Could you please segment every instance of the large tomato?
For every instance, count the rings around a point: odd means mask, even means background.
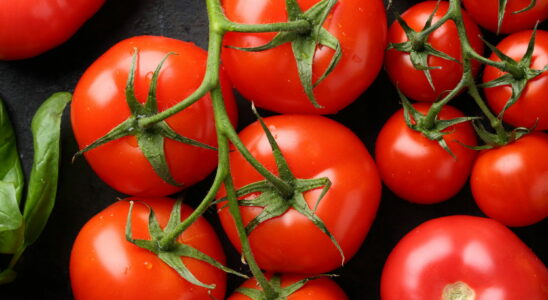
[[[18,0],[16,1],[0,1],[0,60],[12,60],[29,58],[38,55],[59,45],[71,37],[80,27],[87,20],[102,6],[105,0],[72,0],[68,1],[46,0]]]
[[[482,151],[473,167],[470,181],[473,195],[478,205],[485,214],[509,226],[526,226],[539,222],[548,216],[548,135],[538,132],[525,136],[510,144],[497,148]]]
[[[428,66],[436,68],[430,71],[435,90],[430,86],[424,71],[415,69],[407,53],[391,49],[386,52],[385,63],[385,68],[393,83],[407,96],[415,100],[432,102],[454,88],[462,77],[463,69],[462,64],[442,58],[430,55],[428,59]],[[453,21],[449,21],[429,35],[427,42],[434,48],[458,60],[462,60],[460,43],[457,29]],[[414,5],[401,15],[408,25],[417,32],[422,30],[436,5],[437,1],[425,1]],[[480,32],[478,27],[465,11],[461,11],[468,38],[474,50],[481,54],[483,53],[483,43],[479,37]],[[389,30],[388,39],[389,43],[400,43],[408,41],[406,34],[398,22],[394,21]],[[449,6],[448,2],[440,2],[432,22],[435,23],[447,13]],[[477,61],[472,61],[473,74],[478,73],[480,65]]]
[[[332,280],[325,277],[321,277],[307,282],[304,286],[289,296],[288,296],[286,300],[347,300],[348,298],[340,287]],[[281,287],[283,288],[287,287],[296,282],[305,278],[307,276],[287,274],[281,276]],[[241,285],[240,288],[258,289],[257,282],[254,278],[249,280],[248,280]],[[254,300],[245,295],[235,292],[226,300]],[[267,277],[271,279],[271,276]]]
[[[529,6],[532,0],[508,0],[500,31],[500,33],[511,33],[527,29],[532,29],[537,22],[541,22],[548,17],[548,0],[536,0],[535,6],[530,10],[516,14],[514,13],[523,9]],[[481,26],[493,32],[497,32],[498,22],[498,11],[500,0],[463,0],[463,4],[474,20]]]
[[[384,267],[381,280],[381,300],[450,300],[454,299],[469,300],[544,300],[548,298],[548,271],[544,265],[524,243],[506,227],[494,220],[469,216],[451,216],[431,220],[419,226],[405,236],[392,251]]]
[[[259,107],[282,113],[306,113],[325,114],[337,112],[355,100],[374,80],[380,69],[386,43],[386,18],[382,0],[340,0],[334,7],[324,26],[330,32],[338,39],[342,48],[342,57],[338,65],[328,77],[314,89],[315,96],[322,109],[315,109],[305,94],[298,75],[296,63],[289,43],[267,51],[251,53],[233,49],[224,49],[222,58],[233,84],[243,96],[252,101]],[[279,22],[287,22],[286,1],[282,0],[222,0],[227,18],[235,22],[251,24]],[[260,46],[267,43],[274,37],[275,33],[228,33],[223,41],[225,45],[248,47]],[[315,52],[313,66],[313,81],[315,82],[329,64],[334,52],[326,47],[319,47]],[[300,7],[306,11],[319,0],[298,0]]]
[[[381,187],[380,180],[374,163],[367,150],[358,138],[348,129],[332,120],[320,116],[282,115],[265,119],[295,177],[304,179],[328,177],[333,184],[316,209],[316,213],[341,246],[347,260],[355,254],[365,237],[376,213],[380,197]],[[329,271],[341,266],[341,255],[328,236],[303,215],[291,208],[284,215],[269,220],[257,226],[249,235],[252,250],[260,267],[268,271],[315,274]],[[271,149],[263,130],[257,122],[249,126],[240,133],[240,138],[253,155],[267,168],[273,172],[277,172]],[[230,167],[236,189],[264,179],[242,156],[239,152],[235,151],[230,153]],[[241,248],[233,220],[227,208],[223,208],[219,213],[223,227],[231,241],[237,248]],[[262,207],[240,207],[243,221],[246,225],[262,211]],[[310,208],[315,206],[322,189],[318,188],[304,193],[304,197]]]
[[[73,246],[70,262],[70,274],[72,289],[76,300],[94,299],[145,300],[160,299],[200,300],[210,299],[209,290],[189,283],[154,254],[127,241],[125,237],[126,220],[128,216],[129,201],[118,201],[105,209],[88,221],[78,235]],[[138,239],[150,239],[148,227],[149,205],[154,211],[162,228],[167,224],[174,201],[168,198],[128,198],[136,201],[132,217],[133,238]],[[221,245],[214,231],[204,218],[200,218],[178,237],[178,242],[191,246],[223,263],[225,259]],[[191,258],[183,257],[183,262],[197,279],[206,284],[215,284],[216,288],[210,293],[218,299],[223,299],[226,286],[226,273],[204,262]],[[186,218],[192,211],[190,207],[183,205],[181,211],[181,219]]]
[[[449,134],[445,135],[444,139],[455,156],[452,156],[435,141],[429,139],[417,131],[410,129],[405,122],[403,108],[393,115],[385,124],[380,132],[376,142],[376,160],[383,182],[396,194],[400,197],[411,202],[425,204],[437,203],[448,199],[457,193],[467,181],[476,153],[475,151],[465,147],[459,143],[472,146],[477,145],[474,131],[470,123],[461,123],[446,129]],[[455,108],[445,105],[439,115],[439,119],[446,120],[465,116]],[[423,114],[427,112],[430,105],[420,103],[414,105],[415,109]]]
[[[535,129],[540,130],[548,130],[548,92],[548,72],[545,72],[529,81],[520,98],[504,113],[503,120],[509,124],[516,127],[521,126],[531,128],[536,125]],[[512,34],[503,39],[496,47],[511,58],[517,61],[521,60],[525,53],[532,34],[531,30]],[[542,70],[548,63],[548,31],[537,30],[536,35],[535,45],[530,68],[537,70]],[[501,86],[484,89],[486,97],[491,108],[497,113],[501,112],[512,94],[512,89],[510,85]],[[502,76],[507,73],[491,66],[486,66],[483,75],[483,82],[488,82]],[[490,58],[495,61],[501,60],[493,53]]]
[[[124,40],[113,47],[91,65],[81,78],[75,90],[71,110],[72,126],[79,145],[83,148],[101,137],[130,116],[130,111],[124,95],[134,49],[138,49],[139,53],[135,79],[135,91],[137,99],[142,103],[146,100],[153,72],[164,56],[170,51],[179,54],[169,56],[164,65],[160,74],[157,86],[157,102],[160,111],[167,109],[191,94],[200,84],[205,73],[207,53],[193,44],[163,37],[141,36]],[[184,185],[180,187],[168,184],[157,175],[149,162],[142,153],[134,136],[128,136],[107,143],[84,154],[93,169],[108,185],[125,194],[141,196],[159,196],[171,194],[204,178],[216,167],[217,155],[215,151],[188,145],[166,138],[164,146],[167,162],[174,179]],[[216,133],[211,99],[208,94],[190,107],[165,120],[172,129],[181,135],[209,145],[216,145]],[[228,112],[234,123],[236,119],[235,102],[228,82],[222,74],[223,94]]]

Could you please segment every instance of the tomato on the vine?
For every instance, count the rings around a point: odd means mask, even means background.
[[[456,86],[462,77],[463,68],[461,63],[435,56],[429,55],[427,61],[428,66],[434,68],[429,70],[435,90],[431,87],[423,70],[417,70],[411,62],[409,53],[399,51],[390,48],[385,55],[385,68],[391,80],[405,95],[414,100],[432,102],[445,94]],[[429,35],[427,41],[433,48],[444,53],[457,60],[462,61],[461,48],[457,28],[453,21],[448,21]],[[437,1],[425,1],[414,5],[401,15],[404,21],[414,30],[418,32],[422,30],[437,5]],[[483,41],[479,38],[480,32],[478,27],[465,11],[461,11],[468,39],[474,50],[479,53],[483,54]],[[389,43],[401,43],[409,41],[399,22],[394,21],[389,30],[388,37]],[[432,25],[444,16],[449,8],[449,3],[442,0],[432,20]],[[472,69],[474,75],[479,71],[480,63],[473,60]]]
[[[520,138],[516,141],[504,146],[481,151],[472,170],[470,182],[473,195],[476,202],[480,208],[486,215],[499,221],[508,226],[527,226],[541,221],[548,216],[548,134],[536,132]]]
[[[103,4],[106,0],[75,0],[67,1],[45,0],[19,0],[15,1],[0,1],[0,60],[13,60],[29,58],[38,55],[59,45],[71,37]]]
[[[138,101],[142,103],[146,101],[153,73],[160,62],[170,51],[178,54],[169,56],[162,67],[157,84],[157,96],[158,110],[162,111],[176,104],[196,90],[205,75],[207,52],[193,44],[164,37],[140,36],[124,40],[114,46],[93,63],[83,75],[75,89],[71,111],[72,126],[80,148],[84,148],[103,136],[130,116],[130,110],[126,101],[126,85],[134,52],[138,51],[135,81],[135,94]],[[216,167],[217,155],[216,151],[193,146],[166,138],[164,148],[168,166],[173,178],[183,186],[171,185],[159,177],[139,147],[137,140],[134,136],[127,136],[109,142],[84,153],[93,170],[108,184],[115,189],[125,194],[141,196],[161,196],[171,194],[204,178]],[[166,119],[167,123],[176,133],[214,147],[217,141],[212,104],[208,94],[197,102],[180,112]],[[237,113],[234,98],[227,78],[221,72],[221,79],[226,107],[231,120],[235,123]]]
[[[226,273],[207,263],[183,256],[182,261],[196,278],[206,284],[215,284],[216,288],[212,290],[194,285],[185,280],[174,270],[158,258],[156,254],[135,245],[126,240],[125,233],[130,200],[136,201],[132,215],[133,238],[150,240],[148,221],[150,210],[152,208],[162,229],[167,223],[175,200],[167,198],[128,198],[127,201],[118,201],[91,218],[81,230],[74,243],[70,261],[70,276],[73,293],[76,300],[95,299],[143,300],[148,299],[193,299],[197,300],[208,299],[213,296],[220,300],[224,297],[226,285]],[[192,247],[223,263],[225,259],[220,242],[213,229],[202,216],[180,235],[177,241]],[[182,204],[181,219],[186,218],[193,210],[189,207]]]
[[[548,92],[548,72],[545,72],[534,78],[528,81],[526,86],[521,95],[514,104],[507,109],[503,116],[503,120],[512,126],[519,127],[535,128],[537,130],[548,130]],[[512,59],[519,61],[525,54],[532,34],[531,30],[510,34],[498,44],[497,48]],[[536,70],[541,70],[548,65],[548,31],[541,30],[537,30],[533,53],[530,68]],[[484,91],[489,105],[496,113],[500,113],[512,95],[512,87],[508,84],[495,87],[485,88]],[[483,83],[499,78],[507,73],[491,66],[486,66],[483,75]],[[489,59],[496,61],[501,61],[494,53]]]
[[[313,90],[318,103],[325,107],[318,109],[313,106],[305,93],[299,77],[290,42],[266,51],[252,53],[228,48],[223,49],[222,60],[235,87],[244,97],[252,101],[259,107],[282,113],[307,113],[322,114],[335,113],[353,102],[373,81],[380,70],[386,44],[386,15],[382,1],[378,0],[363,1],[359,0],[340,0],[335,4],[323,27],[339,40],[342,50],[342,57],[335,69]],[[249,24],[287,22],[286,0],[223,0],[222,3],[229,20]],[[244,47],[260,46],[269,42],[276,33],[240,33],[230,32],[225,35],[224,45]],[[313,83],[321,76],[331,61],[334,51],[326,47],[318,47],[315,52],[313,63]],[[320,1],[316,0],[297,0],[302,10],[307,10]]]
[[[440,146],[438,142],[427,138],[423,134],[408,127],[404,118],[404,111],[400,108],[385,124],[377,137],[375,154],[378,168],[384,183],[398,196],[413,203],[429,204],[444,201],[455,195],[466,183],[476,155],[475,151],[460,144],[475,146],[476,142],[475,132],[468,122],[455,125],[443,130],[449,134],[443,136],[454,157]],[[465,116],[460,111],[450,106],[445,105],[438,116],[439,120],[447,120]],[[423,103],[414,104],[415,109],[424,115],[431,105]]]
[[[533,8],[523,12],[515,13],[528,7],[532,2],[532,0],[508,0],[500,29],[500,33],[513,33],[521,30],[532,29],[537,22],[541,22],[548,18],[548,0],[537,0]],[[500,0],[462,0],[466,9],[475,21],[481,26],[492,32],[497,32],[498,22],[498,13]]]
[[[264,120],[275,138],[288,165],[295,177],[304,179],[328,177],[332,184],[313,213],[322,220],[340,246],[347,261],[355,254],[365,237],[376,213],[380,198],[381,188],[380,179],[373,160],[364,145],[349,129],[325,117],[300,115],[281,115],[267,118]],[[292,207],[282,215],[259,224],[249,235],[251,248],[259,266],[266,271],[314,274],[330,271],[341,266],[342,256],[330,238],[309,219]],[[255,122],[243,130],[239,135],[243,143],[257,160],[273,173],[277,173],[277,168],[265,133],[259,124]],[[264,179],[243,157],[237,150],[230,153],[230,168],[236,189]],[[231,242],[240,250],[241,246],[233,219],[224,203],[220,203],[220,220]],[[262,207],[239,206],[245,226],[262,211]],[[303,193],[305,201],[311,209],[315,207],[323,188],[316,188]],[[244,199],[258,197],[255,193]],[[219,196],[225,196],[222,191]]]
[[[421,224],[403,238],[390,253],[383,270],[381,281],[381,300],[450,300],[455,299],[476,300],[543,300],[548,298],[548,271],[539,258],[514,234],[507,228],[495,220],[469,216],[452,216],[434,219]]]

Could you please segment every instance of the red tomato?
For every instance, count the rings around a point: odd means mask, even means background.
[[[455,195],[463,186],[466,182],[476,155],[475,151],[460,145],[457,141],[470,146],[476,145],[476,140],[474,130],[468,122],[458,124],[443,131],[451,132],[443,137],[456,158],[452,156],[436,142],[429,139],[420,133],[409,128],[405,123],[403,109],[399,109],[385,124],[380,132],[376,142],[376,161],[383,181],[395,194],[404,199],[414,203],[428,204],[437,203],[448,199]],[[465,116],[455,108],[445,105],[438,118],[444,120],[452,119]],[[424,114],[429,110],[429,104],[414,104],[415,109]]]
[[[315,279],[308,282],[301,288],[289,296],[286,300],[347,300],[348,298],[340,287],[333,281],[325,277],[320,277],[322,278]],[[294,283],[307,277],[306,276],[300,275],[292,275],[288,274],[281,276],[281,287],[283,288],[289,286]],[[258,289],[256,280],[253,278],[243,283],[240,287],[247,288]],[[252,299],[237,292],[235,292],[226,300],[252,300]]]
[[[71,110],[72,125],[77,140],[81,149],[101,137],[130,116],[129,108],[126,102],[125,90],[134,48],[139,50],[135,82],[135,91],[137,99],[142,103],[146,100],[152,74],[164,56],[172,50],[180,55],[172,55],[166,60],[159,77],[157,89],[157,103],[160,111],[167,109],[191,94],[200,84],[205,73],[207,52],[190,43],[163,37],[141,36],[124,40],[113,47],[91,65],[81,78],[75,90]],[[174,179],[184,186],[178,187],[166,183],[156,174],[151,165],[142,153],[134,136],[128,136],[110,142],[85,153],[87,160],[98,175],[113,188],[125,194],[143,196],[159,196],[171,194],[204,178],[216,167],[217,155],[215,151],[197,147],[166,139],[164,147],[169,168]],[[211,99],[208,94],[190,107],[166,120],[170,127],[181,135],[209,145],[216,145],[216,133]],[[228,112],[234,123],[236,119],[235,103],[228,81],[222,76],[223,92]]]
[[[529,81],[521,96],[504,114],[503,120],[509,124],[516,127],[521,126],[531,128],[536,125],[535,130],[548,130],[548,92],[548,71],[544,73]],[[524,31],[507,36],[497,46],[497,48],[514,60],[519,61],[525,53],[533,31]],[[548,31],[537,30],[534,51],[530,68],[540,70],[544,68],[548,63]],[[510,85],[506,85],[496,87],[483,89],[489,105],[498,115],[512,95],[512,91]],[[506,73],[496,68],[490,66],[486,66],[483,75],[483,82],[488,82],[502,76]],[[496,55],[492,54],[490,59],[496,61],[501,61]]]
[[[548,135],[538,132],[525,136],[510,144],[497,148],[482,151],[472,169],[471,182],[472,193],[477,204],[486,215],[499,221],[509,226],[526,226],[539,222],[548,216]]]
[[[128,242],[125,237],[126,220],[128,216],[129,205],[128,201],[119,201],[111,205],[88,221],[78,235],[73,246],[70,262],[70,277],[74,296],[76,300],[94,299],[129,299],[133,300],[164,299],[197,300],[210,299],[209,290],[205,288],[196,286],[183,279],[179,274],[162,261],[153,253]],[[133,238],[138,239],[150,239],[148,228],[149,208],[140,202],[146,202],[154,211],[162,228],[167,224],[174,201],[168,198],[152,198],[146,199],[131,198],[127,199],[136,201],[132,217]],[[223,263],[225,259],[221,245],[214,231],[204,218],[200,218],[179,237],[178,242],[191,246]],[[192,258],[184,257],[183,262],[197,279],[206,284],[215,284],[216,288],[210,293],[218,299],[224,298],[226,283],[226,273],[206,263]],[[185,218],[193,212],[190,207],[183,205],[181,211],[181,219]]]
[[[423,71],[415,69],[409,57],[409,53],[398,51],[392,48],[386,52],[385,63],[385,68],[391,80],[405,95],[414,100],[432,102],[454,88],[462,77],[463,69],[461,64],[446,59],[433,56],[428,56],[428,66],[439,68],[430,70],[435,91],[431,87]],[[462,60],[460,43],[457,29],[453,21],[449,21],[429,35],[427,42],[434,48],[460,61]],[[425,1],[414,5],[401,15],[408,25],[417,32],[422,30],[436,5],[437,1]],[[474,50],[481,54],[483,53],[483,41],[479,38],[480,30],[464,10],[462,14],[468,38]],[[400,43],[408,41],[407,35],[396,20],[389,29],[388,38],[389,43]],[[439,7],[433,19],[433,24],[447,13],[449,6],[448,2],[440,2]],[[480,64],[473,60],[472,64],[474,76],[479,70]]]
[[[319,104],[325,107],[321,109],[315,108],[305,94],[299,78],[291,46],[289,43],[270,50],[257,53],[249,53],[233,49],[224,49],[222,59],[235,86],[242,95],[253,102],[259,107],[282,113],[304,113],[327,114],[339,111],[355,100],[374,80],[380,69],[386,42],[386,18],[383,3],[379,0],[339,0],[323,26],[338,39],[342,48],[342,58],[331,74],[314,89],[314,94]],[[222,0],[226,15],[231,21],[250,24],[281,22],[287,21],[286,6],[284,0]],[[245,47],[253,47],[265,44],[274,37],[275,33],[228,33],[223,41],[225,45]],[[313,82],[318,79],[330,63],[334,51],[326,47],[320,47],[315,51],[313,67]],[[315,0],[297,0],[303,10],[307,10],[319,1]]]
[[[0,1],[0,60],[13,60],[29,58],[38,55],[59,45],[69,39],[103,4],[106,0],[72,0],[68,1],[48,0],[19,0],[15,1]]]
[[[355,254],[367,233],[377,210],[381,189],[380,179],[373,161],[364,145],[350,130],[332,120],[320,116],[284,115],[267,118],[265,121],[276,140],[291,170],[296,177],[304,179],[328,177],[333,184],[318,206],[316,213],[341,246],[347,261]],[[341,266],[341,255],[330,239],[308,219],[292,208],[283,215],[269,220],[257,226],[249,236],[252,250],[259,265],[262,269],[274,272],[285,272],[315,274],[330,271]],[[241,140],[256,158],[272,172],[277,172],[271,149],[264,132],[256,121],[240,133]],[[236,189],[263,179],[242,156],[238,151],[230,152],[230,166]],[[231,241],[237,248],[241,248],[233,220],[226,207],[219,212],[223,227]],[[259,207],[240,207],[244,224],[248,223],[263,210]],[[322,189],[318,188],[304,193],[304,197],[310,208],[315,206]]]
[[[453,299],[480,300],[544,300],[548,298],[548,270],[538,258],[521,240],[502,224],[490,219],[468,216],[452,216],[434,219],[422,224],[406,235],[391,252],[384,267],[381,280],[381,300],[449,300]],[[459,286],[462,293],[457,295]],[[471,291],[475,296],[468,295]],[[451,297],[451,291],[456,292]]]
[[[535,6],[529,10],[515,15],[514,12],[519,11],[529,6],[532,0],[508,0],[500,31],[500,33],[511,33],[527,29],[532,29],[537,22],[545,20],[548,16],[548,0],[536,0]],[[463,0],[463,4],[474,20],[481,26],[493,32],[497,32],[498,22],[498,18],[499,0]]]

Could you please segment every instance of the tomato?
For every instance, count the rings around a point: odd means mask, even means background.
[[[503,120],[509,124],[516,127],[520,126],[531,128],[536,125],[535,130],[548,130],[548,95],[546,91],[548,88],[548,72],[545,72],[529,81],[520,98],[504,113]],[[514,60],[519,61],[525,53],[533,31],[523,31],[508,36],[497,45],[497,48]],[[537,70],[543,69],[548,63],[548,31],[537,30],[535,45],[530,68]],[[510,84],[491,88],[485,88],[484,92],[490,107],[498,114],[503,108],[512,95],[512,90]],[[506,73],[496,68],[490,66],[486,66],[483,75],[483,82],[488,82],[502,76]],[[490,59],[496,61],[501,61],[496,55],[492,54]]]
[[[325,107],[320,109],[315,108],[305,94],[298,75],[297,68],[290,42],[270,50],[257,53],[250,53],[233,49],[224,49],[222,59],[229,75],[237,90],[246,98],[254,102],[256,106],[282,113],[305,113],[324,114],[335,113],[353,102],[374,80],[380,69],[386,43],[386,16],[382,1],[378,0],[363,1],[359,0],[338,0],[323,26],[339,40],[342,50],[342,58],[331,74],[314,89],[314,94],[319,104]],[[287,22],[286,5],[284,0],[222,0],[227,18],[235,22],[251,24],[279,22]],[[275,33],[227,33],[224,40],[225,45],[245,47],[253,47],[265,44],[274,37]],[[318,47],[314,55],[313,70],[313,83],[318,79],[330,63],[334,51],[326,47]],[[300,6],[304,11],[313,6],[319,0],[297,0]]]
[[[74,0],[68,1],[46,0],[19,0],[15,1],[0,1],[0,60],[13,60],[29,58],[38,55],[55,47],[69,39],[103,4],[106,0]]]
[[[286,300],[347,300],[348,298],[340,287],[332,280],[325,277],[320,277],[320,278],[309,281],[301,288],[289,296]],[[307,276],[287,274],[281,276],[281,287],[283,288],[287,287],[296,282],[305,278]],[[245,281],[240,287],[243,288],[257,289],[258,287],[255,278]],[[227,300],[252,300],[252,299],[235,291]],[[271,276],[267,277],[271,279]]]
[[[134,300],[157,299],[192,299],[201,300],[210,298],[208,289],[194,285],[185,280],[153,253],[128,242],[125,237],[126,220],[128,216],[129,201],[118,201],[100,212],[87,222],[78,235],[74,243],[70,260],[70,277],[74,296],[76,300],[93,299],[130,299]],[[167,224],[174,201],[168,198],[128,198],[135,201],[132,217],[133,238],[150,240],[148,228],[149,209],[145,203],[153,209],[162,229]],[[178,242],[191,246],[223,263],[225,259],[220,242],[212,228],[202,216],[178,237]],[[196,278],[206,284],[215,284],[216,288],[210,293],[218,299],[223,299],[226,286],[226,273],[204,262],[183,256],[182,261]],[[193,210],[184,204],[181,209],[181,219],[186,218]]]
[[[380,198],[381,188],[380,180],[374,163],[367,150],[359,139],[347,128],[329,119],[318,116],[292,115],[282,115],[264,119],[276,140],[292,172],[298,178],[304,179],[328,177],[332,185],[317,207],[316,214],[324,223],[342,249],[347,261],[355,254],[365,237],[376,213]],[[251,247],[258,264],[262,269],[277,272],[316,274],[333,270],[341,265],[341,255],[328,236],[303,215],[291,208],[284,214],[258,225],[249,235]],[[263,165],[273,172],[277,172],[271,149],[264,132],[256,121],[240,133],[241,141]],[[236,189],[264,179],[238,152],[230,152],[230,167]],[[219,213],[221,223],[231,242],[239,249],[241,248],[233,220],[227,208],[222,208]],[[261,207],[248,207],[239,207],[245,226],[262,211]],[[318,188],[304,193],[305,200],[311,208],[315,206],[323,188]]]
[[[424,71],[415,69],[409,57],[409,53],[399,51],[391,49],[386,52],[385,63],[385,68],[391,80],[405,95],[414,100],[432,102],[441,97],[456,86],[462,77],[463,69],[462,64],[431,55],[428,58],[428,66],[436,68],[430,71],[435,90],[430,86]],[[434,48],[460,61],[462,60],[460,43],[457,29],[453,21],[449,21],[429,35],[427,42]],[[412,29],[418,32],[423,29],[429,17],[436,7],[437,1],[425,1],[414,5],[405,12],[401,16]],[[479,37],[480,33],[479,28],[466,12],[462,11],[463,19],[468,38],[474,50],[481,54],[483,53],[483,42]],[[406,34],[398,22],[394,21],[389,30],[388,35],[388,43],[402,43],[408,41]],[[439,7],[434,16],[432,23],[436,22],[446,14],[449,8],[449,2],[440,2]],[[472,65],[474,76],[479,71],[480,63],[473,60]]]
[[[453,299],[474,300],[543,300],[548,298],[548,270],[538,258],[521,240],[502,224],[490,219],[468,216],[450,216],[431,220],[420,225],[404,237],[391,252],[384,267],[381,279],[381,300],[448,300]],[[449,292],[452,288],[455,293],[451,296]],[[460,287],[460,298],[456,295]]]
[[[473,195],[478,205],[486,215],[499,221],[508,226],[526,226],[539,222],[548,216],[548,134],[538,132],[525,136],[510,144],[496,148],[482,151],[474,165],[470,181]]]
[[[468,122],[455,125],[444,130],[444,132],[450,132],[444,138],[455,157],[452,156],[435,141],[429,139],[419,132],[411,129],[405,124],[403,109],[399,109],[383,126],[376,141],[376,161],[383,181],[397,196],[414,203],[428,204],[437,203],[449,199],[457,193],[467,181],[476,153],[475,151],[465,147],[457,142],[472,146],[476,145],[476,140],[474,130]],[[465,116],[455,108],[445,105],[439,115],[439,119],[444,120],[452,119]],[[428,111],[430,104],[414,104],[415,109],[424,114]]]
[[[71,110],[71,116],[74,133],[81,149],[103,136],[131,115],[125,96],[125,88],[135,47],[139,50],[135,82],[135,91],[137,99],[143,103],[146,99],[153,72],[164,56],[171,51],[179,54],[169,56],[164,65],[160,74],[157,87],[157,103],[160,111],[167,109],[191,94],[200,84],[205,73],[207,53],[193,44],[163,37],[141,36],[125,40],[115,45],[89,67],[80,80],[75,90]],[[217,155],[216,151],[185,144],[166,138],[164,148],[168,165],[174,179],[184,186],[176,186],[168,184],[157,175],[149,162],[142,153],[134,136],[127,136],[107,143],[85,153],[88,162],[98,175],[113,188],[125,194],[141,196],[159,196],[171,194],[204,178],[216,167]],[[216,145],[216,133],[211,99],[208,94],[190,107],[166,119],[170,127],[181,135],[212,146]],[[222,76],[223,94],[229,114],[234,123],[236,119],[235,102],[227,79]]]
[[[537,22],[541,22],[548,17],[548,0],[536,0],[535,6],[530,10],[516,14],[513,13],[530,6],[531,0],[508,0],[500,31],[505,34],[533,28]],[[499,0],[463,0],[463,4],[474,20],[481,26],[493,32],[497,32],[498,22],[498,18]]]

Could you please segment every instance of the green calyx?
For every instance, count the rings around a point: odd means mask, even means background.
[[[294,56],[297,66],[301,83],[308,98],[316,108],[324,108],[317,101],[313,92],[313,88],[320,84],[333,70],[342,56],[342,50],[339,41],[330,33],[322,27],[329,13],[338,0],[322,0],[308,10],[303,12],[296,0],[286,0],[288,18],[290,22],[294,21],[305,20],[311,24],[311,29],[305,32],[294,31],[280,32],[268,43],[257,47],[247,48],[227,46],[231,48],[251,52],[256,52],[268,50],[289,42],[291,44]],[[315,83],[312,78],[313,62],[316,49],[318,45],[325,46],[335,51],[328,67]]]
[[[463,145],[467,147],[475,150],[479,150],[490,149],[503,146],[513,142],[530,133],[533,129],[522,127],[517,127],[510,131],[505,131],[501,134],[502,133],[497,133],[497,134],[489,132],[481,122],[474,120],[472,124],[476,132],[480,138],[485,144],[481,146],[474,147]]]
[[[396,19],[406,34],[408,41],[400,43],[391,43],[388,45],[388,49],[393,49],[402,52],[409,53],[409,58],[415,69],[423,71],[427,80],[433,91],[437,90],[436,89],[433,82],[430,70],[442,68],[440,67],[433,67],[428,65],[428,60],[429,56],[435,56],[444,59],[460,63],[458,60],[441,51],[435,49],[431,44],[427,42],[428,35],[422,34],[425,31],[431,31],[431,29],[433,18],[439,7],[439,1],[438,1],[434,10],[430,15],[421,32],[418,32],[412,29],[399,14],[395,15]]]
[[[502,24],[506,10],[506,5],[507,7],[508,0],[499,0],[498,11],[497,28],[497,32],[495,33],[499,34],[502,26]],[[528,6],[520,10],[511,13],[513,14],[517,14],[522,13],[531,9],[536,5],[536,0],[531,0]]]
[[[512,94],[499,114],[497,118],[502,119],[504,114],[508,108],[518,101],[529,81],[537,77],[548,70],[548,65],[545,65],[543,69],[540,70],[530,69],[533,54],[536,34],[536,25],[530,40],[525,54],[519,62],[514,60],[500,51],[497,47],[484,40],[487,46],[492,50],[494,54],[498,56],[504,64],[505,68],[503,71],[509,72],[503,76],[477,86],[487,88],[507,85],[511,86]]]
[[[171,174],[165,155],[164,148],[164,142],[166,138],[190,145],[212,150],[216,150],[215,148],[197,141],[180,135],[171,128],[166,121],[161,120],[151,125],[144,127],[139,124],[139,120],[144,118],[153,116],[158,113],[158,109],[156,95],[157,84],[162,66],[169,56],[176,54],[171,52],[164,57],[157,67],[152,77],[148,95],[146,102],[142,104],[138,101],[135,95],[134,87],[136,63],[138,55],[138,51],[136,48],[133,57],[126,87],[126,100],[131,113],[130,117],[106,134],[75,154],[75,157],[106,143],[127,136],[136,136],[138,144],[143,154],[151,165],[158,176],[168,183],[175,186],[182,185],[176,181]]]
[[[281,216],[290,209],[294,209],[306,217],[318,227],[322,232],[328,236],[339,252],[342,260],[340,265],[344,264],[345,257],[343,251],[335,238],[327,228],[323,221],[315,214],[317,208],[323,198],[331,186],[331,181],[327,177],[308,179],[300,179],[295,177],[290,170],[282,153],[272,134],[263,120],[258,114],[254,107],[252,108],[270,143],[278,170],[279,178],[291,187],[289,191],[282,190],[274,185],[270,181],[265,180],[249,184],[237,190],[235,195],[239,198],[255,193],[260,193],[256,198],[239,200],[238,203],[241,206],[256,207],[263,207],[262,212],[249,222],[245,228],[248,235],[260,224],[274,218]],[[303,192],[323,187],[322,191],[313,209],[310,208],[304,198]],[[217,203],[227,201],[227,196],[217,201]]]
[[[305,278],[285,287],[281,287],[281,275],[275,275],[268,281],[274,291],[276,292],[277,296],[276,298],[268,298],[264,291],[256,289],[243,287],[237,288],[234,293],[239,293],[248,297],[254,300],[286,300],[294,293],[300,289],[307,283],[312,280],[317,279],[321,277],[329,276],[331,275],[321,275],[310,277]]]
[[[151,240],[134,239],[132,235],[132,213],[134,202],[130,200],[130,206],[127,218],[125,236],[128,241],[142,248],[149,250],[158,256],[158,258],[175,270],[182,278],[195,285],[210,289],[215,289],[215,284],[207,284],[200,281],[194,276],[182,261],[181,257],[188,257],[202,261],[222,270],[222,271],[246,278],[247,276],[224,266],[213,258],[194,248],[188,245],[173,241],[166,246],[162,246],[163,237],[170,235],[171,232],[176,231],[181,221],[181,205],[182,201],[179,198],[174,205],[167,225],[162,229],[155,215],[154,211],[150,209],[148,224]]]

